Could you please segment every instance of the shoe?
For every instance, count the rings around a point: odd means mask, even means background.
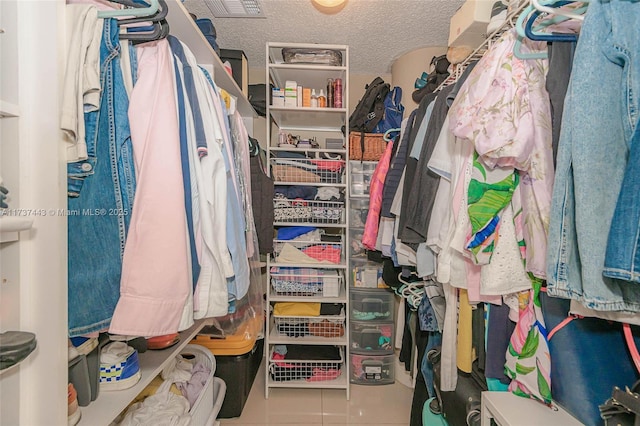
[[[17,364],[24,360],[36,348],[37,343],[35,334],[28,332],[12,331],[8,331],[0,334],[0,370],[4,370]]]
[[[148,346],[147,339],[143,337],[133,336],[119,335],[109,334],[109,340],[113,341],[117,341],[124,342],[128,345],[136,350],[140,354],[146,352]]]
[[[149,350],[159,350],[167,348],[172,346],[176,344],[180,341],[180,337],[178,333],[166,335],[161,336],[157,336],[147,339],[148,345]]]
[[[98,338],[75,337],[70,338],[71,343],[79,355],[80,354],[88,355],[94,348],[98,346]]]
[[[493,6],[491,14],[490,21],[487,27],[487,35],[491,34],[500,28],[502,24],[506,21],[508,11],[507,10],[508,8],[506,4],[501,1],[496,1]]]
[[[100,357],[100,377],[99,382],[101,391],[123,390],[132,387],[140,380],[141,376],[137,351],[123,342],[113,342],[108,344],[102,349]]]
[[[68,426],[75,426],[80,421],[81,417],[81,411],[78,404],[77,397],[77,393],[72,383],[68,383]]]

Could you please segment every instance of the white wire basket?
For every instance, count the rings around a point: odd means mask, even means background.
[[[299,337],[310,336],[330,338],[336,338],[343,337],[345,333],[345,321],[346,317],[343,309],[339,315],[311,317],[297,316],[285,316],[273,315],[276,333],[281,336],[292,337]]]
[[[303,200],[299,199],[274,198],[274,222],[281,224],[314,223],[315,224],[345,224],[345,203],[340,201]]]
[[[340,184],[344,183],[345,160],[307,159],[271,158],[271,175],[275,182],[310,183],[327,183]]]
[[[342,373],[342,369],[344,365],[344,348],[339,348],[339,353],[340,359],[334,360],[308,360],[276,359],[275,351],[271,351],[268,367],[271,379],[275,381],[304,381],[308,382],[317,381],[328,381],[337,379]]]
[[[330,297],[338,297],[344,282],[344,277],[338,270],[330,269],[298,268],[292,267],[272,267],[270,271],[272,288],[275,295],[286,296],[315,297],[315,296]]]
[[[313,264],[319,263],[340,264],[344,262],[344,238],[340,235],[340,241],[336,242],[314,241],[284,240],[274,240],[273,262],[280,263]],[[300,252],[304,253],[301,256]],[[293,257],[291,256],[293,251]]]

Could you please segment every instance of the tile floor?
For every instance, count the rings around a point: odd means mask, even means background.
[[[268,399],[264,399],[264,387],[265,379],[263,362],[257,375],[241,416],[237,418],[220,420],[221,425],[248,426],[282,425],[291,426],[328,425],[407,426],[409,421],[413,390],[397,381],[393,385],[374,386],[351,385],[350,401],[346,400],[346,390],[322,389],[302,389],[272,388]]]

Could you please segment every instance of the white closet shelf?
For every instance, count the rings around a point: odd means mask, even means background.
[[[348,384],[345,364],[343,366],[341,374],[338,378],[332,380],[313,382],[309,382],[302,380],[276,381],[269,377],[267,381],[269,388],[315,388],[313,389],[322,388],[348,389]]]
[[[310,336],[290,337],[279,334],[274,325],[272,327],[269,336],[269,344],[284,344],[307,345],[327,345],[346,346],[348,343],[346,333],[341,337],[337,338],[331,338],[315,336]],[[318,319],[322,317],[311,317],[314,319]]]
[[[0,216],[0,243],[5,243],[19,240],[19,232],[28,230],[32,227],[34,219],[20,216]]]
[[[320,89],[324,89],[326,95],[327,87],[327,80],[339,78],[345,80],[347,68],[343,66],[315,65],[306,64],[269,64],[271,78],[276,86],[284,89],[286,81],[295,81],[298,85],[316,90],[317,95]]]
[[[345,123],[345,117],[348,111],[344,108],[286,107],[278,107],[270,106],[269,110],[272,118],[274,119],[278,127],[282,130],[330,131],[333,132],[340,132],[342,127]]]
[[[224,67],[222,62],[197,26],[180,0],[167,0],[169,12],[166,18],[171,28],[171,34],[178,34],[181,41],[186,44],[195,56],[198,63],[214,73],[212,76],[217,86],[225,90],[231,95],[237,98],[237,109],[243,117],[251,117],[256,118],[257,114],[240,88],[233,78],[229,75]]]
[[[97,399],[88,406],[81,408],[82,416],[79,426],[92,426],[109,425],[149,383],[160,373],[167,363],[182,351],[185,347],[205,325],[209,325],[210,321],[205,319],[196,321],[192,327],[180,333],[180,342],[172,347],[162,350],[149,350],[139,355],[140,370],[142,377],[136,385],[126,390],[105,392],[101,390]]]
[[[17,117],[20,115],[20,109],[18,105],[13,103],[8,102],[0,99],[0,118],[4,118]]]

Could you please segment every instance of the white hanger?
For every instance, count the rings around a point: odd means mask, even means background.
[[[542,12],[546,12],[555,15],[565,16],[565,17],[582,21],[584,20],[584,15],[571,13],[563,9],[551,7],[541,4],[539,0],[531,0],[532,5],[538,10]]]

